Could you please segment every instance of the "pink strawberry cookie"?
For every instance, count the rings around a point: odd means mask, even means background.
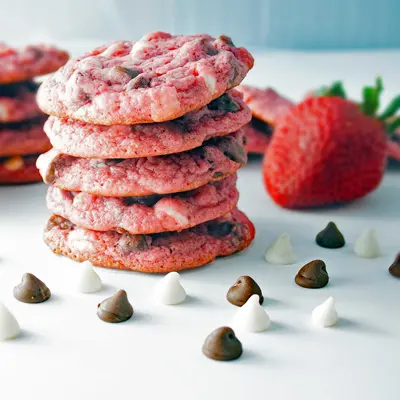
[[[60,117],[67,117],[95,124],[111,125],[120,124],[132,124],[169,121],[201,108],[241,82],[253,65],[254,59],[246,49],[235,47],[230,38],[222,35],[216,39],[207,35],[175,36],[160,31],[145,35],[140,41],[119,41],[99,47],[75,60],[71,60],[55,74],[44,82],[39,90],[38,101],[41,108],[46,113]]]
[[[45,118],[44,117],[22,122],[7,124],[0,124],[0,157],[7,156],[21,155],[41,153],[48,151],[51,147],[50,143],[43,130],[43,126]]]
[[[132,158],[164,155],[186,151],[201,146],[204,141],[216,136],[223,136],[236,131],[251,120],[251,112],[243,101],[241,93],[231,90],[197,111],[193,111],[169,122],[131,125],[94,125],[79,121],[65,118],[50,117],[45,126],[45,130],[54,148],[65,154],[79,157],[96,158]]]
[[[248,152],[262,154],[264,153],[269,144],[274,127],[277,123],[295,103],[282,96],[273,89],[269,88],[262,89],[246,85],[242,85],[237,88],[243,93],[245,103],[248,105],[252,112],[253,117],[251,122],[244,128],[247,141],[246,148]]]
[[[50,219],[45,229],[44,240],[54,253],[64,255],[76,261],[89,261],[94,265],[103,267],[145,272],[150,273],[164,273],[202,266],[209,263],[219,256],[227,256],[242,250],[249,246],[254,238],[255,232],[254,226],[244,214],[235,208],[231,213],[221,218],[198,225],[193,228],[179,232],[171,232],[149,235],[141,235],[121,234],[114,231],[100,232],[79,228],[64,218],[54,215]]]
[[[43,45],[45,44],[27,46],[19,50],[9,47],[4,43],[0,43],[0,84],[8,84],[14,82],[18,82],[32,79],[34,77],[47,74],[55,71],[66,63],[69,57],[68,53],[51,46]]]
[[[38,85],[31,81],[26,81],[26,82],[4,85],[0,85],[0,122],[12,122],[26,120],[42,115],[41,111],[40,111],[36,101],[36,94]]]
[[[77,158],[60,153],[53,149],[39,157],[37,164],[45,183],[53,185],[61,189],[77,192],[83,191],[98,196],[116,197],[139,196],[147,196],[153,194],[164,194],[188,191],[233,174],[247,162],[247,155],[244,148],[242,130],[230,135],[209,140],[201,147],[185,152],[171,155],[130,159],[97,159]]]
[[[7,184],[18,184],[36,182],[40,182],[41,180],[40,174],[35,165],[37,159],[37,155],[29,155],[21,157],[22,156],[4,157],[0,157],[0,185]]]
[[[75,193],[61,190],[53,186],[50,187],[47,196],[47,205],[50,211],[67,219],[79,227],[101,231],[115,230],[121,233],[142,234],[148,234],[169,231],[181,231],[207,221],[215,219],[230,212],[236,205],[238,200],[238,192],[235,186],[236,180],[236,174],[217,182],[210,183],[192,191],[170,195],[154,195],[142,197],[125,197],[121,198],[105,197],[97,197],[83,192]]]

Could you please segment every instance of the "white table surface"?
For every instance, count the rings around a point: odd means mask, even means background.
[[[48,214],[45,207],[45,186],[41,184],[17,187],[0,187],[0,297],[20,322],[23,334],[17,340],[0,343],[0,400],[28,399],[80,400],[132,399],[217,400],[223,399],[326,400],[399,400],[400,340],[400,282],[388,274],[387,269],[400,247],[399,230],[400,169],[389,169],[379,189],[366,198],[342,208],[299,212],[283,210],[274,205],[262,187],[259,161],[253,161],[240,172],[239,187],[241,193],[240,206],[255,223],[257,235],[253,245],[242,254],[219,260],[206,267],[182,273],[182,282],[189,296],[188,301],[181,306],[163,306],[152,303],[152,288],[161,277],[97,269],[106,286],[102,293],[83,295],[74,292],[74,282],[79,265],[67,259],[53,255],[42,242],[41,233]],[[371,82],[377,73],[383,74],[389,96],[400,91],[400,51],[379,53],[333,54],[272,53],[268,56],[256,53],[256,66],[247,79],[248,83],[273,86],[295,99],[314,86],[342,77],[355,96],[363,83]],[[261,286],[266,297],[265,306],[273,322],[271,330],[258,334],[237,333],[244,346],[244,355],[235,362],[226,363],[209,360],[200,352],[204,339],[213,329],[230,323],[236,308],[225,300],[225,293],[239,275],[251,275]],[[120,288],[126,289],[137,314],[128,322],[116,325],[103,323],[96,315],[96,304]],[[50,287],[53,296],[46,304],[33,305],[20,303],[13,298],[12,291],[24,272],[33,272]],[[325,259],[331,279],[328,286],[319,290],[308,290],[295,285],[293,278],[303,264],[315,258]],[[279,233],[289,232],[299,261],[294,266],[272,266],[263,261],[263,250]],[[376,227],[384,255],[374,260],[359,259],[352,252],[352,244],[359,233],[367,227]],[[341,319],[337,328],[317,329],[310,325],[310,313],[314,307],[331,295],[335,297]],[[339,250],[322,249],[314,244],[314,236],[330,220],[336,221],[348,241],[346,247]]]

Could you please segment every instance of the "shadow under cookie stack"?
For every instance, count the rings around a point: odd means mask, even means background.
[[[47,117],[40,110],[36,102],[36,94],[39,84],[32,80],[37,76],[53,72],[66,63],[69,54],[55,48],[42,45],[28,46],[20,50],[13,49],[0,42],[0,184],[10,184],[34,182],[40,182],[41,178],[36,166],[36,161],[39,154],[49,150],[51,145],[43,130],[43,125]]]
[[[53,214],[45,227],[44,240],[54,253],[62,254],[77,261],[88,261],[98,266],[147,272],[162,273],[205,265],[220,256],[226,256],[245,249],[252,241],[255,233],[253,225],[243,213],[236,208],[239,195],[236,186],[236,171],[247,163],[242,127],[250,121],[252,114],[235,88],[253,65],[253,57],[244,48],[236,48],[228,37],[212,38],[206,35],[186,36],[172,36],[166,33],[158,32],[146,35],[139,41],[121,41],[100,47],[78,59],[72,60],[42,84],[37,98],[41,109],[51,115],[45,125],[45,130],[54,148],[40,157],[37,164],[44,181],[50,185],[47,196],[47,206]]]

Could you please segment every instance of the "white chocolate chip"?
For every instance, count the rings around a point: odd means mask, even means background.
[[[72,250],[81,251],[85,251],[94,252],[95,250],[93,244],[88,238],[84,231],[78,229],[71,232],[68,236],[68,244],[71,248]]]
[[[40,174],[42,177],[45,183],[52,183],[50,182],[49,181],[49,174],[53,163],[60,154],[58,151],[53,148],[49,152],[45,153],[40,156],[39,157],[36,162],[36,166],[39,170]]]

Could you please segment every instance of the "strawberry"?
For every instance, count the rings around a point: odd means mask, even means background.
[[[362,105],[345,99],[345,93],[341,84],[336,83],[318,97],[309,97],[291,109],[276,127],[263,164],[263,173],[266,189],[277,204],[287,208],[303,208],[348,202],[362,197],[374,190],[381,182],[386,164],[387,146],[386,131],[394,131],[399,123],[399,119],[393,117],[400,107],[397,98],[378,118],[376,114],[379,106],[379,96],[382,90],[382,81],[378,78],[376,86],[364,88]]]

